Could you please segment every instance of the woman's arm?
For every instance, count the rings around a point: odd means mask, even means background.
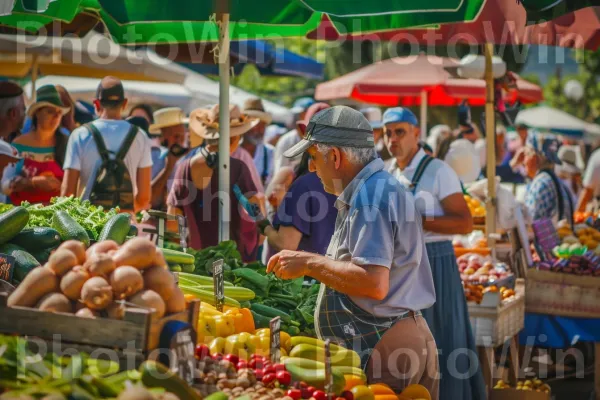
[[[264,231],[269,245],[274,248],[275,251],[288,250],[297,250],[303,235],[299,230],[292,226],[280,226],[278,230],[271,226],[267,226]]]

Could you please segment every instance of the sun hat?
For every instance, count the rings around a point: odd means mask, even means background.
[[[481,171],[481,167],[478,155],[474,145],[468,139],[456,139],[451,143],[448,151],[443,161],[447,163],[455,172],[463,183],[470,183],[476,180],[479,176]]]
[[[361,112],[346,106],[335,106],[320,111],[313,116],[307,126],[305,138],[284,153],[284,157],[293,158],[303,153],[307,150],[314,144],[319,143],[337,146],[361,148],[374,148],[375,145],[373,131],[370,124]]]
[[[370,123],[373,129],[379,129],[383,127],[382,118],[382,113],[380,107],[368,107],[360,110],[360,111]]]
[[[272,117],[270,113],[266,112],[261,98],[248,98],[244,103],[243,109],[243,113],[248,116],[257,118],[261,121],[268,125],[272,123]]]
[[[219,105],[217,104],[208,109],[199,108],[191,112],[189,120],[190,131],[204,139],[219,139]],[[261,121],[258,118],[250,117],[242,113],[240,109],[237,105],[229,104],[230,130],[230,137],[234,137],[242,135],[255,126]]]
[[[558,165],[562,165],[562,161],[558,157],[557,153],[561,145],[557,138],[553,135],[545,135],[533,132],[528,135],[526,142],[526,146],[536,151],[540,155],[546,158],[550,162]]]
[[[561,171],[573,175],[582,173],[583,168],[580,167],[583,161],[581,159],[581,153],[578,147],[574,146],[561,146],[558,151],[557,156],[562,161],[562,165],[558,165],[556,168]]]
[[[9,158],[11,158],[15,161],[21,160],[21,157],[18,156],[18,153],[16,149],[8,143],[3,140],[0,140],[0,156],[5,156]]]
[[[314,99],[310,97],[304,97],[297,99],[294,103],[292,109],[291,107],[291,112],[296,115],[300,114],[308,110],[309,107],[315,103]]]
[[[185,118],[185,115],[182,109],[178,107],[166,107],[168,108],[163,108],[156,111],[153,114],[154,123],[150,125],[149,130],[150,134],[157,135],[161,133],[160,129],[163,128],[185,124],[189,123],[189,119]]]
[[[45,85],[36,90],[36,102],[31,105],[27,112],[27,116],[32,117],[40,109],[46,107],[50,107],[57,108],[61,110],[63,115],[67,114],[71,109],[70,107],[66,107],[61,100],[60,95],[57,89],[54,85]]]
[[[419,126],[417,118],[413,112],[410,109],[402,107],[394,107],[386,110],[383,116],[383,125],[394,123],[406,122],[412,125]]]

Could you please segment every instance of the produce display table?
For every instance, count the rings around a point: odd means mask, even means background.
[[[577,341],[588,342],[595,342],[595,395],[596,400],[600,400],[600,318],[578,318],[558,316],[543,314],[525,313],[525,325],[523,330],[519,336],[520,343],[525,343],[529,346],[539,346],[555,348],[567,348]]]

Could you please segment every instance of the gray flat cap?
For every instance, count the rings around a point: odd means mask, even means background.
[[[368,148],[374,147],[374,141],[373,130],[369,122],[362,113],[347,106],[335,106],[321,111],[314,115],[307,126],[305,138],[284,153],[284,157],[293,158],[303,153],[315,143],[320,143],[335,146],[345,147]]]

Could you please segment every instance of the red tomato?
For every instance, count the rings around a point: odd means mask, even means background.
[[[298,389],[289,389],[286,393],[286,395],[294,400],[298,400],[302,399],[302,394],[300,390]]]
[[[204,344],[200,344],[196,346],[195,351],[195,357],[200,360],[203,360],[206,356],[210,356],[210,350],[208,346]]]
[[[275,381],[276,377],[277,376],[273,373],[264,374],[264,375],[262,379],[263,384],[267,385]]]
[[[224,356],[224,360],[226,360],[230,362],[235,365],[239,362],[239,357],[233,354],[228,354]]]
[[[316,400],[327,400],[327,396],[325,392],[321,390],[316,390],[312,393],[312,397]]]
[[[269,373],[275,374],[276,372],[275,368],[271,365],[270,365],[263,367],[263,373],[264,375],[271,374]]]
[[[276,378],[278,382],[282,385],[287,386],[291,383],[291,376],[289,372],[285,371],[280,371],[276,373]]]
[[[243,369],[248,368],[248,363],[244,360],[240,360],[236,365],[236,369]]]

